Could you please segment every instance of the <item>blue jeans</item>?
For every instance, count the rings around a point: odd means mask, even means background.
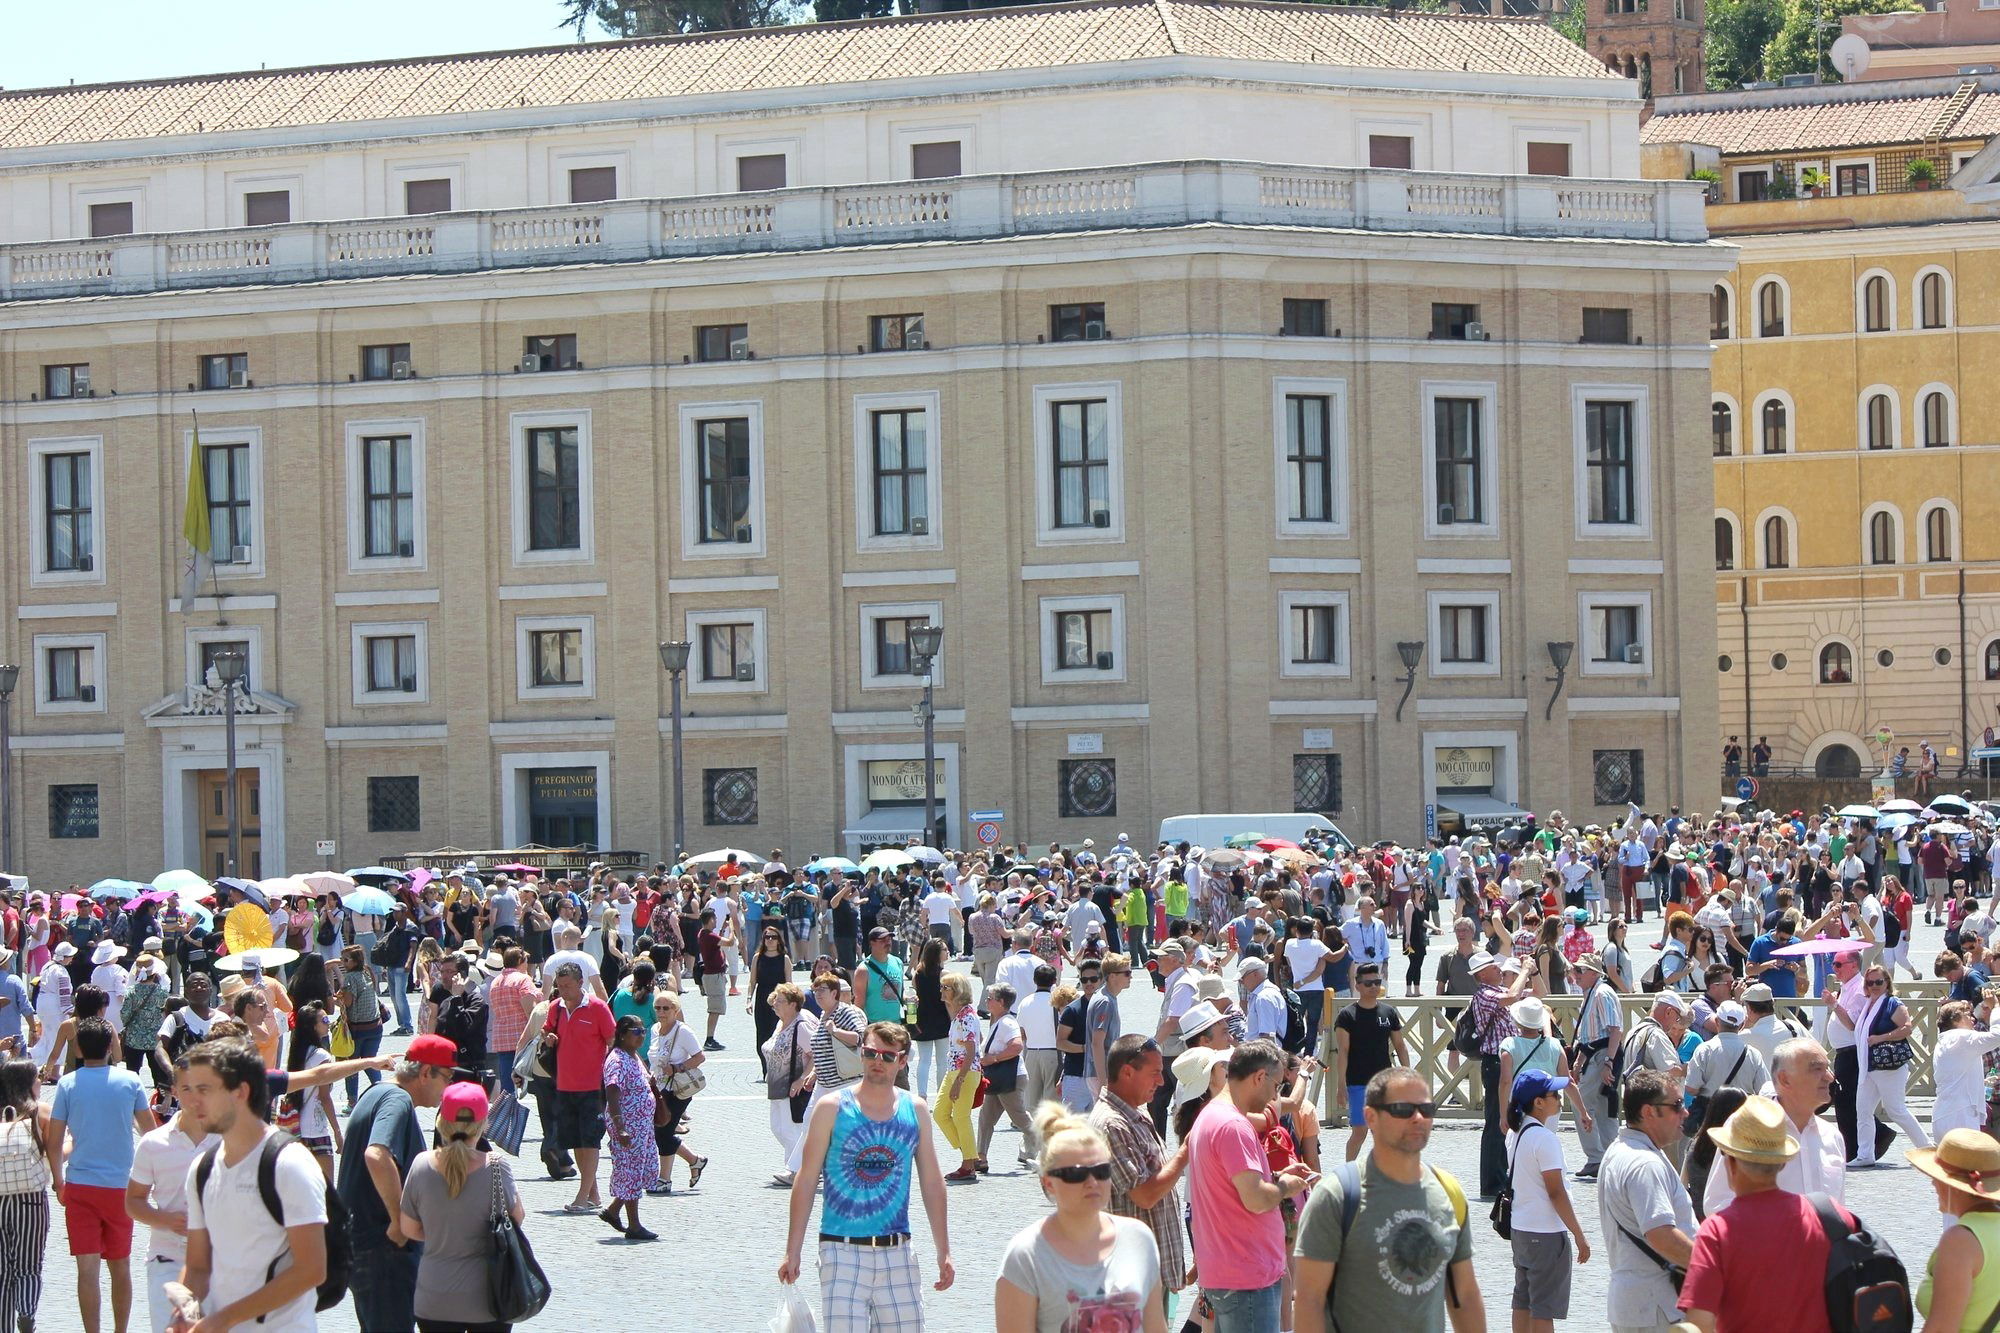
[[[365,1249],[357,1236],[349,1283],[359,1327],[374,1333],[414,1333],[416,1322],[413,1307],[417,1276],[423,1250],[422,1242],[411,1242],[400,1249],[386,1243],[386,1237],[370,1236]]]
[[[407,969],[400,967],[391,967],[386,969],[389,998],[398,1028],[408,1031],[413,1026],[408,1002],[409,986],[409,977]]]
[[[515,1054],[513,1050],[488,1052],[486,1059],[489,1074],[488,1081],[491,1085],[493,1094],[514,1092],[513,1073]]]
[[[1279,1328],[1281,1282],[1259,1289],[1240,1289],[1228,1290],[1203,1287],[1203,1293],[1208,1299],[1216,1315],[1212,1333],[1268,1333]],[[363,1327],[375,1327],[364,1318]]]
[[[368,1029],[350,1028],[355,1048],[353,1058],[364,1058],[374,1056],[379,1052],[383,1034],[381,1025]],[[351,1109],[358,1095],[359,1075],[349,1075],[345,1081],[347,1104]],[[369,1084],[379,1083],[381,1079],[380,1070],[366,1070]]]

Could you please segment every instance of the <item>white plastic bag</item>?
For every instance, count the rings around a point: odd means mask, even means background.
[[[800,1292],[797,1284],[788,1284],[783,1287],[784,1295],[779,1309],[769,1322],[770,1333],[816,1333],[815,1317],[809,1303]]]

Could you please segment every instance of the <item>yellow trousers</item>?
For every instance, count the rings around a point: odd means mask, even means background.
[[[950,1145],[967,1159],[977,1157],[977,1143],[974,1125],[974,1102],[980,1078],[977,1069],[946,1074],[936,1095],[933,1107],[934,1120]],[[955,1083],[958,1095],[952,1095]]]

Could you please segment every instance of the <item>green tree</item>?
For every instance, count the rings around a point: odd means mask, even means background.
[[[1567,7],[1554,14],[1550,25],[1580,47],[1586,47],[1585,37],[1586,21],[1585,0],[1571,0]]]
[[[1782,23],[1763,51],[1763,79],[1776,80],[1789,74],[1817,72],[1825,79],[1837,79],[1837,73],[1825,59],[1825,51],[1839,34],[1838,18],[1853,14],[1874,14],[1916,11],[1921,7],[1910,0],[1782,0]],[[1817,28],[1822,20],[1831,26]]]
[[[702,32],[773,26],[794,21],[799,15],[795,0],[562,0],[566,26],[573,27],[581,41],[593,25],[602,34],[620,38]]]
[[[1784,0],[1708,0],[1706,11],[1707,30],[1705,52],[1707,88],[1718,91],[1732,90],[1747,82],[1763,78],[1764,50],[1777,34],[1784,20]]]

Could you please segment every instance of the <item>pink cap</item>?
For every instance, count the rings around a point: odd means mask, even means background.
[[[488,1096],[481,1084],[469,1082],[454,1082],[448,1086],[441,1097],[439,1115],[440,1122],[458,1121],[471,1123],[486,1119],[490,1109]]]

